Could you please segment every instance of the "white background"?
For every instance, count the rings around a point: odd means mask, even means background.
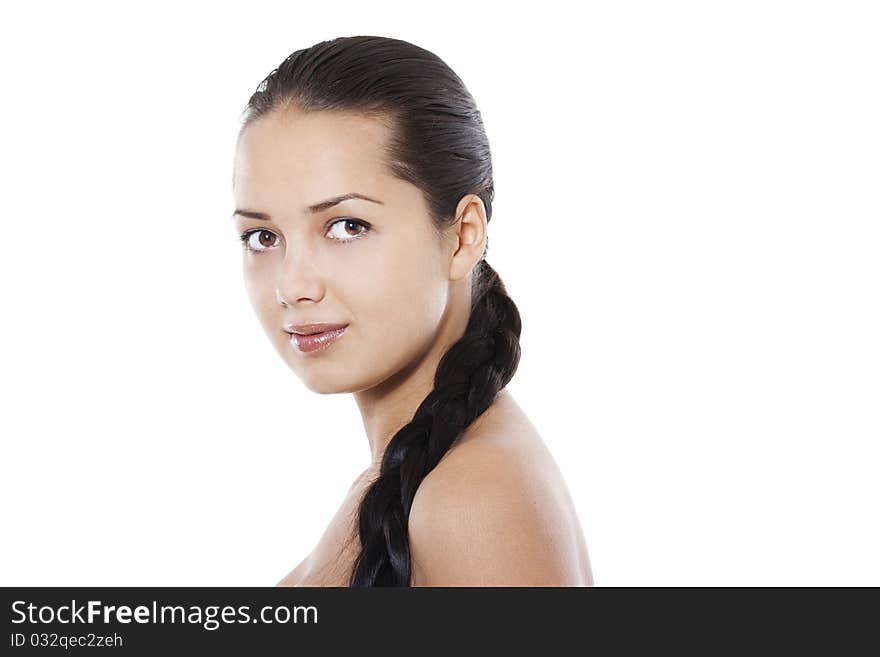
[[[0,38],[2,76],[3,336],[0,585],[273,585],[310,551],[370,453],[352,396],[319,396],[307,390],[274,352],[247,301],[230,213],[233,147],[241,111],[258,82],[292,51],[335,36],[371,34],[405,39],[436,52],[463,78],[482,111],[493,150],[496,188],[489,257],[523,314],[522,362],[510,389],[540,431],[564,473],[584,528],[597,585],[880,585],[877,472],[880,431],[880,39],[875,2],[546,2],[525,6],[490,3],[282,3],[19,3],[4,9]]]

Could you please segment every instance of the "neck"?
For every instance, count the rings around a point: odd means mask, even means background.
[[[405,368],[399,371],[378,385],[366,390],[353,393],[361,414],[371,453],[371,464],[369,470],[378,471],[388,443],[401,428],[411,421],[420,404],[433,389],[435,375],[440,361],[450,346],[464,335],[470,315],[470,306],[466,298],[457,303],[450,303],[437,331],[436,338],[426,352]]]

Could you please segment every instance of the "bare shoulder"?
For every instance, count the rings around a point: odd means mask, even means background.
[[[302,574],[308,567],[312,555],[310,554],[274,586],[277,587],[293,587],[298,585],[302,578]]]
[[[414,586],[577,586],[591,583],[591,576],[585,572],[580,528],[564,483],[555,463],[532,427],[496,421],[483,432],[455,446],[425,478],[416,493],[409,518],[409,528]]]

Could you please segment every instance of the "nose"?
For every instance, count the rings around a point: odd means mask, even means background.
[[[319,302],[323,298],[325,291],[325,286],[320,269],[316,266],[313,258],[303,251],[295,252],[290,248],[285,255],[276,283],[276,299],[283,306],[291,306],[303,301]]]

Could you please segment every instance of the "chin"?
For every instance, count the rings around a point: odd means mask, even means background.
[[[303,379],[303,382],[307,389],[314,393],[323,395],[338,394],[349,392],[346,388],[335,385],[333,381],[328,379],[320,381],[311,381],[307,379]]]
[[[305,387],[313,393],[324,395],[348,393],[357,390],[357,386],[353,384],[349,373],[345,371],[333,371],[337,368],[314,368],[311,372],[297,366],[295,372]]]

